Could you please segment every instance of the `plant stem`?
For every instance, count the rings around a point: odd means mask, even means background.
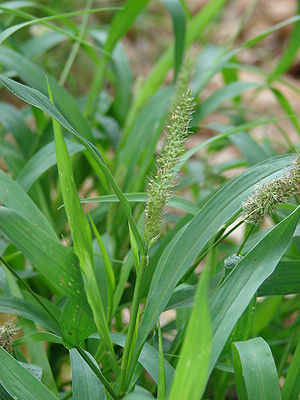
[[[235,230],[243,223],[244,223],[244,220],[241,220],[222,236],[217,239],[212,245],[203,252],[200,253],[200,254],[195,261],[187,271],[179,283],[181,283],[188,279],[191,274],[198,265],[207,254],[215,247],[221,242],[224,240]]]
[[[59,80],[59,83],[63,86],[65,82],[73,64],[80,48],[81,44],[80,42],[75,42],[73,45],[72,49],[65,64],[64,68]],[[80,39],[84,39],[88,22],[89,14],[84,14],[82,20],[79,30],[79,33],[78,38]],[[87,10],[91,8],[94,0],[87,0],[85,10]]]
[[[76,348],[81,357],[82,357],[92,370],[102,383],[108,392],[109,392],[113,399],[117,400],[121,399],[120,398],[113,389],[105,377],[101,372],[100,370],[89,357],[84,350],[79,347]]]
[[[252,225],[250,228],[243,241],[237,252],[237,256],[238,254],[239,256],[242,251],[245,245],[253,230],[255,226],[256,225]]]
[[[147,261],[147,256],[142,255],[140,259],[140,264],[137,277],[133,298],[132,307],[126,340],[125,344],[124,349],[121,366],[120,387],[120,394],[123,394],[126,388],[126,380],[128,372],[130,361],[130,356],[133,343],[132,344],[135,329],[136,325],[136,320],[138,313],[140,302],[141,292],[143,281],[144,274]]]

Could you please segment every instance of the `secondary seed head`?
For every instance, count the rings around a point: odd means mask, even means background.
[[[12,344],[13,344],[13,340],[16,335],[18,330],[15,325],[11,320],[9,320],[4,323],[4,325],[0,326],[0,346],[4,348],[6,351],[11,353],[13,349]]]
[[[247,223],[258,225],[262,223],[266,214],[274,214],[275,208],[278,204],[287,202],[291,197],[296,195],[299,193],[300,183],[300,157],[297,156],[290,171],[281,177],[264,184],[252,195],[243,203],[243,209],[244,219]]]

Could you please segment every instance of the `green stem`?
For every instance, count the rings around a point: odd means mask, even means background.
[[[100,370],[89,357],[84,350],[79,347],[76,348],[81,357],[82,357],[105,387],[108,392],[109,392],[113,399],[117,400],[121,399],[120,398],[113,389],[105,377],[101,372]]]
[[[244,222],[244,220],[241,220],[235,225],[227,232],[213,243],[212,245],[203,252],[200,253],[200,254],[195,261],[187,271],[180,281],[179,283],[186,281],[194,270],[206,255],[215,247],[221,242],[224,240]]]
[[[240,255],[245,245],[253,230],[255,226],[256,225],[252,225],[250,228],[243,241],[237,252],[237,255]]]
[[[104,74],[107,64],[109,57],[107,54],[103,54],[98,65],[98,68],[93,81],[91,87],[89,91],[89,95],[86,106],[85,113],[86,118],[91,118],[94,114],[96,110],[97,106],[97,101],[99,97],[99,94],[102,88],[104,80]]]
[[[132,344],[135,329],[136,325],[136,321],[139,309],[143,281],[147,260],[147,256],[142,255],[140,259],[140,264],[137,277],[133,298],[132,307],[126,340],[122,360],[121,366],[120,387],[120,393],[123,394],[126,389],[126,380],[128,372],[130,361],[130,356],[133,343]]]
[[[81,44],[80,42],[75,42],[69,55],[59,80],[59,83],[63,86],[69,73],[77,55],[80,48]],[[87,27],[88,22],[89,14],[84,14],[82,20],[79,30],[79,33],[78,38],[80,39],[84,39]],[[92,7],[93,3],[94,0],[87,0],[85,11],[90,9]]]

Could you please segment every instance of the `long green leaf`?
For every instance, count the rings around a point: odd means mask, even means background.
[[[275,363],[270,349],[267,343],[262,338],[258,337],[244,342],[234,342],[232,345],[232,352],[236,386],[239,400],[251,400],[255,399],[266,400],[280,400],[281,398],[277,372]]]
[[[57,326],[52,319],[49,319],[49,315],[45,313],[45,312],[40,306],[31,303],[25,300],[15,297],[9,296],[0,296],[0,308],[1,312],[9,313],[10,314],[17,315],[38,323],[42,327],[44,327],[56,333],[60,332],[58,324]]]
[[[43,214],[18,183],[14,181],[6,174],[2,171],[0,171],[0,201],[6,206],[20,214],[25,218],[31,223],[35,225],[41,229],[50,236],[54,240],[59,243],[58,238],[53,228]]]
[[[201,398],[207,384],[210,358],[212,339],[212,334],[208,299],[209,277],[209,266],[208,262],[202,275],[198,287],[194,307],[188,325],[185,338],[176,369],[174,379],[170,393],[169,400],[175,400],[179,398],[184,399],[197,400]]]
[[[83,280],[85,289],[89,304],[90,304],[98,331],[106,346],[114,354],[113,346],[110,339],[109,330],[102,300],[97,283],[94,268],[94,264],[92,238],[90,228],[80,203],[79,197],[75,183],[70,159],[60,124],[53,117],[53,125],[56,154],[59,176],[60,185],[62,192],[66,212],[70,226],[73,240],[74,250],[79,260],[81,269],[83,273]],[[51,101],[53,102],[52,94],[49,85],[49,93]],[[70,308],[77,312],[70,303]],[[73,313],[67,313],[70,315]]]
[[[149,0],[140,0],[137,2],[134,0],[128,0],[124,8],[120,11],[118,13],[113,20],[110,26],[106,42],[104,47],[104,51],[109,54],[112,53],[117,43],[126,33],[137,16],[143,9],[145,7]],[[105,69],[108,61],[108,57],[104,53],[104,55],[101,59],[91,87],[89,96],[86,108],[86,113],[89,118],[94,112],[96,108],[97,99],[101,90],[103,84],[104,76]]]
[[[300,206],[297,209],[265,235],[265,236],[237,265],[217,291],[211,302],[210,307],[212,319],[213,331],[213,344],[210,370],[212,370],[234,326],[262,283],[274,270],[276,266],[288,248],[299,218],[300,212]]]
[[[10,355],[4,349],[0,347],[0,381],[3,386],[10,395],[15,399],[38,400],[57,400],[57,397],[53,394],[37,379],[26,369],[20,364]]]
[[[179,196],[172,196],[166,205],[182,209],[191,214],[196,214],[198,211],[197,207],[189,200],[183,197]],[[99,203],[113,203],[121,201],[116,195],[112,194],[113,195],[105,195],[92,198],[81,199],[81,204],[94,203],[92,202]],[[138,193],[123,193],[125,197],[128,202],[147,202],[147,194],[144,192],[140,192]]]
[[[53,95],[56,100],[56,103],[61,113],[83,136],[93,142],[93,135],[89,126],[83,116],[74,98],[62,87],[56,82],[56,80],[38,66],[17,52],[5,46],[0,45],[0,63],[5,67],[15,71],[20,78],[28,85],[36,89],[44,94],[47,94],[47,86],[45,77],[47,76],[51,86]]]
[[[16,179],[18,183],[22,186],[25,191],[28,191],[35,181],[39,179],[42,175],[44,173],[54,165],[56,164],[56,159],[55,146],[54,141],[49,143],[43,147],[30,158]],[[70,155],[76,154],[82,151],[84,148],[82,145],[66,140],[68,151]]]
[[[295,400],[299,398],[300,390],[300,367],[299,369],[300,361],[300,339],[299,337],[295,352],[293,356],[291,364],[290,364],[282,390],[282,400]]]
[[[181,66],[184,55],[185,44],[186,28],[186,17],[182,6],[179,0],[162,0],[168,10],[172,18],[173,25],[173,29],[175,34],[175,40],[174,63],[174,67],[175,77],[177,77]]]
[[[46,233],[38,226],[30,222],[15,211],[5,207],[0,207],[0,229],[9,239],[32,263],[48,282],[52,285],[63,295],[69,297],[90,315],[91,311],[85,296],[80,272],[77,259],[72,249],[66,247]]]
[[[2,43],[13,34],[21,29],[34,24],[38,24],[43,22],[57,20],[61,19],[62,20],[73,17],[82,16],[80,15],[95,13],[108,11],[119,10],[119,7],[105,7],[101,8],[86,10],[82,10],[61,14],[57,14],[39,18],[32,19],[32,20],[17,24],[11,26],[4,30],[0,34],[0,43]],[[3,4],[0,8],[3,11],[8,11],[12,9],[3,7]]]
[[[76,349],[70,349],[70,355],[72,371],[72,399],[75,400],[105,400],[106,396],[104,388],[102,384],[98,378],[95,374],[87,364],[81,357]],[[95,360],[87,352],[87,354],[95,364],[99,368]]]

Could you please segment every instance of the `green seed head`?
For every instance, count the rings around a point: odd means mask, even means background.
[[[155,176],[149,180],[147,190],[148,196],[145,213],[145,224],[144,235],[146,244],[150,246],[156,241],[160,234],[163,226],[163,209],[172,194],[173,185],[172,182],[175,177],[175,167],[180,157],[184,151],[184,143],[188,133],[188,129],[192,114],[194,105],[190,90],[188,90],[177,99],[176,98],[165,129],[165,137],[162,149],[157,159],[157,172]]]
[[[299,193],[300,181],[300,157],[297,156],[290,171],[286,174],[263,185],[243,203],[243,209],[244,219],[247,223],[258,225],[263,222],[265,215],[274,213],[275,208],[278,204],[287,202],[291,197],[296,195]]]
[[[12,344],[13,344],[13,340],[16,335],[18,331],[18,330],[15,325],[11,320],[9,320],[5,322],[3,326],[0,326],[0,346],[4,348],[6,351],[11,353],[13,349]]]

